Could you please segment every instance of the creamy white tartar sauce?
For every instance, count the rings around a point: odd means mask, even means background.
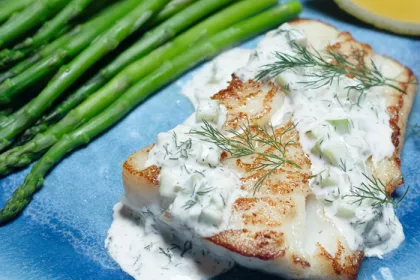
[[[357,198],[351,196],[351,189],[369,183],[370,174],[365,162],[371,157],[374,164],[386,157],[391,157],[395,149],[391,141],[392,131],[389,124],[389,120],[383,88],[372,88],[367,90],[357,106],[358,92],[348,92],[347,86],[359,84],[358,79],[340,76],[339,81],[316,88],[306,86],[316,78],[310,75],[320,70],[316,67],[309,68],[292,68],[270,80],[279,86],[288,86],[288,94],[282,107],[272,118],[272,125],[280,125],[286,116],[290,116],[297,127],[304,152],[310,157],[312,174],[316,175],[310,182],[311,189],[316,197],[324,206],[325,213],[335,224],[345,238],[352,250],[364,250],[366,256],[375,256],[380,257],[398,247],[404,239],[403,230],[391,204],[383,204],[378,207],[372,207],[373,199],[364,199],[361,204],[354,203]],[[279,29],[267,33],[250,57],[249,64],[235,73],[243,80],[254,79],[263,66],[276,61],[275,53],[280,52],[293,56],[297,55],[290,45],[293,42],[302,46],[311,47],[303,31],[291,28],[289,24],[283,24]],[[377,196],[386,196],[379,192]]]
[[[241,195],[239,175],[223,167],[220,163],[221,151],[216,145],[201,141],[198,136],[190,134],[191,130],[200,129],[204,118],[219,129],[226,119],[226,109],[210,99],[213,94],[227,87],[233,72],[246,65],[251,50],[236,48],[220,55],[197,71],[182,89],[183,94],[189,97],[197,110],[183,124],[170,131],[158,135],[155,147],[151,150],[146,165],[157,165],[161,167],[160,178],[160,195],[165,198],[163,203],[172,218],[164,223],[158,218],[161,214],[161,207],[149,207],[142,209],[133,209],[125,198],[114,206],[114,220],[108,233],[105,245],[110,255],[121,267],[126,272],[136,279],[156,279],[195,280],[203,279],[220,274],[233,267],[233,261],[220,258],[204,248],[198,238],[212,235],[227,228],[233,202]]]
[[[184,240],[177,238],[176,231],[163,224],[151,214],[149,209],[143,209],[144,211],[133,211],[121,202],[114,205],[114,219],[105,241],[105,246],[112,258],[118,262],[122,269],[136,279],[161,280],[161,279],[188,280],[197,280],[217,275],[228,270],[233,266],[233,262],[221,260],[192,240]]]
[[[202,279],[219,274],[231,268],[234,263],[230,260],[224,260],[205,249],[199,239],[229,229],[228,223],[233,202],[244,194],[240,189],[240,175],[222,165],[220,161],[221,150],[214,144],[202,141],[200,137],[190,132],[200,129],[205,120],[220,129],[226,118],[226,108],[209,98],[227,86],[233,72],[243,80],[254,79],[261,67],[275,61],[275,51],[295,55],[290,42],[303,45],[309,44],[304,33],[285,24],[277,30],[269,32],[254,51],[237,48],[226,52],[204,66],[184,86],[182,91],[194,104],[196,111],[186,122],[170,131],[158,135],[156,144],[150,152],[145,166],[156,165],[161,168],[159,179],[161,200],[160,204],[134,210],[124,198],[114,208],[114,221],[108,233],[105,245],[111,255],[125,271],[137,279],[190,279]],[[352,250],[363,250],[366,256],[381,256],[398,247],[404,239],[402,227],[391,204],[385,204],[372,208],[372,200],[366,199],[359,204],[354,203],[355,198],[350,196],[352,187],[368,184],[369,172],[366,162],[370,157],[373,163],[392,156],[394,149],[391,140],[391,130],[383,93],[377,89],[369,89],[357,107],[352,95],[348,98],[346,86],[357,84],[358,80],[340,76],[339,83],[334,83],[314,89],[306,87],[304,83],[312,80],[310,73],[318,71],[316,67],[309,69],[296,68],[284,72],[270,80],[279,86],[289,86],[283,106],[273,115],[271,122],[275,127],[290,119],[296,124],[303,150],[310,158],[313,177],[309,183],[315,197],[323,205],[325,214],[335,225],[344,237]]]

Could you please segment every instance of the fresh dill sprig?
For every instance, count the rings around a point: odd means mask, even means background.
[[[199,196],[201,196],[210,192],[216,189],[214,188],[209,187],[209,188],[204,189],[196,192],[195,194]]]
[[[254,144],[255,139],[257,135],[251,133],[251,130],[244,126],[240,126],[242,133],[232,130],[228,131],[235,135],[239,139],[231,138],[227,137],[221,133],[218,129],[212,126],[211,124],[204,120],[204,126],[201,127],[201,130],[193,130],[189,133],[196,135],[201,136],[203,141],[215,144],[222,150],[226,152],[230,153],[231,157],[238,158],[251,155],[255,153],[256,148]]]
[[[199,203],[198,199],[199,197],[204,195],[215,190],[217,188],[210,187],[204,188],[202,187],[206,185],[205,184],[201,184],[198,189],[196,183],[191,194],[191,199],[186,202],[183,206],[184,209],[187,210],[193,207],[198,203]]]
[[[274,153],[257,153],[258,155],[263,156],[264,160],[257,165],[254,169],[257,170],[270,170],[258,179],[254,186],[254,194],[262,187],[264,181],[283,164],[287,162],[299,168],[301,167],[295,163],[290,161],[286,159],[286,148],[290,145],[295,143],[295,141],[291,140],[283,144],[283,136],[290,131],[295,128],[295,125],[291,125],[284,130],[280,136],[281,137],[276,137],[274,127],[270,124],[269,129],[265,128],[259,128],[263,133],[264,137],[259,136],[255,139],[266,146],[271,147],[280,152],[280,156]]]
[[[184,205],[183,207],[186,211],[187,210],[191,208],[197,204],[199,202],[195,200],[190,199],[192,200],[188,200]]]
[[[176,153],[180,155],[181,158],[183,158],[187,159],[189,155],[188,151],[191,150],[192,146],[192,140],[190,137],[188,140],[184,141],[178,141],[177,135],[174,131],[173,133],[173,139],[175,146],[175,147],[177,150],[177,152]],[[166,147],[165,150],[167,150]],[[168,152],[167,153],[168,155]]]
[[[311,179],[315,178],[319,176],[328,169],[325,169],[317,173],[310,176],[309,179]]]
[[[172,253],[170,248],[167,248],[166,250],[161,247],[159,247],[159,253],[163,254],[169,258],[169,262],[171,262],[173,257],[173,253]]]
[[[316,56],[308,51],[306,47],[303,47],[291,41],[291,48],[298,54],[295,56],[284,53],[278,52],[274,53],[276,60],[275,62],[262,66],[260,71],[256,74],[256,80],[261,80],[265,78],[271,79],[288,70],[293,69],[298,67],[302,67],[306,68],[318,66],[319,62],[317,61]],[[321,56],[320,59],[324,60]]]
[[[203,177],[205,177],[204,173],[202,172],[204,171],[195,170],[194,173],[196,173],[202,176]]]
[[[340,159],[340,163],[338,164],[339,168],[343,170],[345,173],[347,170],[346,162],[341,158]]]
[[[357,78],[359,82],[358,84],[346,87],[349,96],[352,89],[359,93],[356,104],[359,104],[363,96],[369,88],[384,86],[390,87],[404,94],[408,94],[405,90],[395,85],[396,82],[407,84],[411,82],[403,82],[390,78],[384,76],[379,70],[375,63],[370,59],[371,66],[367,65],[360,54],[354,54],[350,56],[358,61],[358,65],[353,64],[346,56],[328,49],[323,57],[314,47],[311,52],[307,47],[300,45],[294,42],[290,42],[290,46],[297,55],[291,55],[279,52],[274,53],[276,61],[272,63],[263,66],[256,76],[257,81],[266,78],[273,78],[287,70],[298,68],[316,68],[314,72],[305,75],[314,78],[310,81],[302,82],[307,88],[315,89],[332,84],[336,81],[338,82],[340,77],[344,76]]]
[[[144,247],[144,249],[150,251],[150,250],[153,246],[153,242],[150,243],[150,244]]]
[[[222,200],[224,206],[226,206],[226,204],[224,196],[221,194],[219,194]]]
[[[274,167],[271,169],[266,173],[258,179],[254,185],[254,192],[253,190],[254,195],[261,189],[265,180],[273,173],[274,173],[281,164],[276,167]]]
[[[386,187],[382,181],[378,178],[374,176],[370,177],[363,173],[363,176],[367,179],[367,183],[363,182],[360,187],[353,186],[350,195],[346,195],[346,197],[352,197],[357,198],[351,203],[360,205],[363,201],[368,199],[372,201],[371,206],[375,208],[388,204],[390,204],[395,207],[398,207],[399,203],[403,200],[408,192],[409,188],[408,186],[403,196],[399,200],[395,200],[391,197],[389,197],[386,191]]]
[[[259,131],[253,134],[251,125],[241,125],[239,131],[231,130],[227,131],[235,136],[231,138],[225,136],[221,132],[206,121],[204,121],[204,126],[201,127],[201,130],[193,130],[189,133],[200,136],[202,140],[216,145],[225,152],[229,153],[231,158],[239,158],[247,156],[254,155],[261,157],[261,159],[253,169],[256,170],[267,170],[269,171],[258,179],[254,186],[254,194],[260,189],[266,179],[282,165],[286,163],[290,164],[298,168],[302,168],[297,163],[286,158],[286,151],[288,145],[295,144],[295,142],[291,140],[286,142],[283,139],[284,135],[294,129],[296,125],[291,125],[284,130],[279,136],[276,136],[275,131],[273,126],[269,124],[269,128],[264,128],[254,127]],[[256,146],[258,142],[266,146],[272,148],[279,153],[272,152],[266,153],[257,151]]]

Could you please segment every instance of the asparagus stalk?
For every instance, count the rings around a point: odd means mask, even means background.
[[[5,147],[10,144],[12,140],[38,118],[47,109],[51,106],[52,102],[62,95],[67,88],[95,63],[105,55],[118,46],[122,41],[139,28],[168,2],[168,0],[151,0],[142,2],[114,25],[105,33],[80,54],[70,63],[62,67],[60,70],[43,91],[35,98],[30,101],[24,108],[13,115],[10,122],[0,130],[0,149]]]
[[[31,140],[37,135],[47,130],[51,127],[52,121],[51,123],[47,122],[43,122],[27,129],[13,144],[14,147],[22,146],[23,145]],[[2,166],[1,165],[0,170],[2,170]],[[0,115],[0,121],[1,119],[2,115],[1,117]],[[0,157],[1,159],[1,154]],[[0,176],[2,175],[1,173]]]
[[[15,65],[27,57],[37,52],[41,51],[49,45],[44,45],[39,47],[31,49],[24,50],[12,49],[3,49],[0,53],[0,69],[4,71],[9,72],[9,70],[13,69]],[[58,38],[65,34],[69,31],[69,26],[65,26],[58,34],[55,34],[57,38]],[[27,68],[33,64],[25,64],[26,67],[20,68],[21,70],[17,73],[20,73],[27,69]],[[0,78],[0,82],[2,82],[5,80]],[[2,77],[4,73],[1,73],[0,77]]]
[[[190,47],[206,37],[213,35],[246,18],[269,7],[277,2],[277,0],[262,0],[258,1],[250,0],[244,0],[228,7],[205,20],[179,36],[172,41],[154,51],[148,55],[132,64],[126,68],[107,84],[89,98],[83,103],[69,113],[59,122],[53,126],[44,133],[37,135],[34,139],[22,146],[15,147],[0,155],[0,175],[5,175],[13,170],[13,168],[18,168],[26,165],[39,156],[48,148],[58,141],[60,136],[70,132],[82,123],[90,119],[98,114],[113,102],[132,85],[151,72],[160,66],[164,61],[169,60],[189,49]]]
[[[0,74],[0,83],[4,82],[6,80],[14,77],[28,69],[43,58],[51,55],[55,51],[61,47],[67,44],[73,37],[77,35],[81,30],[80,25],[74,29],[69,33],[62,36],[50,44],[40,49],[30,57],[22,61],[13,67],[4,72]],[[0,88],[3,86],[0,84]],[[5,93],[0,93],[3,94]]]
[[[19,186],[0,213],[0,224],[4,224],[16,217],[29,203],[35,192],[41,188],[46,174],[52,167],[68,153],[79,146],[87,144],[90,140],[109,128],[121,119],[137,105],[152,93],[200,62],[213,56],[221,50],[236,44],[295,16],[300,12],[300,4],[296,2],[288,2],[288,3],[269,10],[252,18],[239,23],[224,31],[215,35],[210,38],[199,43],[188,51],[177,57],[168,61],[155,71],[151,73],[132,87],[103,112],[76,130],[69,134],[64,135],[59,142],[49,149],[47,153],[35,164],[26,178],[24,184]]]
[[[81,88],[67,98],[50,112],[42,117],[35,125],[27,129],[14,141],[13,146],[20,146],[26,143],[35,137],[39,133],[46,131],[50,126],[58,121],[68,113],[72,109],[82,102],[92,93],[101,87],[103,84],[94,83],[95,79],[91,79],[90,82],[86,82]],[[176,0],[172,0],[155,16],[151,20],[145,27],[154,26],[168,19],[192,4],[196,0],[184,0],[180,1]],[[33,56],[29,59],[19,64],[19,65],[0,75],[0,83],[9,78],[13,77],[27,68],[42,57],[44,57],[60,46],[65,44],[56,40],[56,44],[52,44],[40,50],[40,53]],[[4,126],[8,119],[5,116],[0,119],[0,127]],[[67,40],[74,35],[68,34],[66,38],[60,38],[63,42]],[[80,28],[76,28],[72,33],[77,33]],[[234,1],[232,0],[227,0],[227,2]]]
[[[32,38],[27,39],[22,43],[16,46],[16,49],[24,49],[30,47],[38,47],[44,44],[50,42],[54,38],[55,34],[59,33],[61,29],[67,25],[71,20],[75,18],[82,13],[85,9],[93,0],[72,0],[52,19],[48,22],[46,22]]]
[[[0,48],[4,47],[8,43],[16,39],[37,26],[47,19],[66,4],[67,0],[39,0],[34,2],[15,16],[11,18],[0,27]]]
[[[84,101],[87,97],[100,88],[105,84],[125,67],[143,56],[162,44],[166,42],[185,29],[210,14],[235,0],[201,0],[186,8],[186,4],[191,4],[191,0],[180,2],[170,2],[155,18],[163,19],[163,18],[179,11],[180,7],[185,8],[184,10],[173,16],[152,30],[148,32],[136,43],[124,52],[76,91],[68,96],[63,102],[46,115],[45,115],[37,122],[35,126],[28,128],[17,140],[18,145],[24,144],[31,139],[38,133],[45,131],[49,125],[53,124],[58,121],[63,117],[72,109]],[[274,3],[274,1],[265,1],[260,4],[264,6],[269,2]]]
[[[141,2],[138,6],[115,24],[111,28],[67,65],[63,66],[53,79],[49,83],[45,89],[35,98],[28,103],[23,110],[19,110],[12,118],[10,122],[0,130],[0,148],[9,145],[14,138],[38,118],[57,98],[61,96],[64,91],[86,71],[101,58],[119,45],[122,41],[139,28],[168,2],[168,0],[151,0]]]
[[[50,112],[39,120],[34,126],[29,128],[22,133],[19,138],[14,141],[13,146],[20,146],[34,138],[37,134],[45,131],[53,124],[61,119],[66,114],[84,100],[101,86],[96,83],[90,83],[88,82],[76,92],[67,98]],[[44,47],[36,54],[4,73],[0,74],[0,83],[9,78],[13,77],[22,72],[36,62],[50,54],[61,46],[67,44],[68,41],[83,29],[81,26],[78,26],[70,32],[48,45]],[[181,0],[183,1],[173,0],[162,9],[150,22],[147,26],[153,26],[164,21],[192,4],[196,0]],[[5,115],[0,118],[0,127],[3,127],[8,121],[8,116]],[[102,20],[107,18],[106,12],[98,18]],[[99,19],[95,19],[88,22],[96,21]],[[97,7],[91,6],[96,10]],[[119,67],[113,66],[114,69]],[[91,82],[95,81],[91,78]]]
[[[64,63],[78,54],[90,44],[99,35],[108,29],[117,21],[126,14],[130,12],[139,2],[139,0],[127,0],[108,8],[103,15],[107,15],[108,17],[99,16],[89,24],[83,25],[80,32],[74,37],[69,39],[69,41],[64,45],[60,46],[51,54],[35,63],[19,75],[3,82],[0,86],[0,106],[8,104],[12,101],[12,98],[22,92],[27,88],[48,75],[53,73]],[[2,135],[0,131],[0,137]]]
[[[92,19],[81,26],[77,26],[70,32],[62,36],[46,46],[42,47],[38,52],[34,54],[30,57],[3,73],[0,73],[0,83],[21,73],[43,58],[47,57],[56,50],[61,47],[67,45],[68,41],[82,31],[88,25],[92,26],[98,24],[98,22],[103,21],[108,19],[108,15],[111,9],[107,9],[106,12],[100,13],[100,15],[93,19]],[[164,21],[186,7],[190,4],[196,0],[190,0],[178,1],[176,0],[171,2],[160,12],[153,18],[147,26],[154,26]],[[16,56],[21,57],[27,56],[16,49]],[[99,4],[95,2],[91,5],[93,10],[97,7],[93,6]],[[99,5],[103,5],[102,1]]]
[[[6,121],[8,117],[12,112],[11,108],[6,108],[8,109],[2,110],[0,112],[0,123],[4,122]]]
[[[14,77],[28,69],[40,60],[48,57],[56,51],[64,46],[68,46],[69,42],[73,39],[83,36],[87,33],[96,32],[86,37],[86,42],[83,42],[83,48],[89,43],[88,38],[92,40],[112,24],[109,20],[118,17],[114,14],[118,12],[120,16],[123,15],[122,10],[126,12],[128,11],[127,6],[130,3],[116,3],[109,7],[90,20],[82,24],[75,27],[69,32],[53,41],[49,44],[39,49],[39,51],[35,53],[30,57],[21,62],[12,68],[1,74],[0,75],[0,83],[4,82],[7,79]],[[0,85],[0,100],[3,93],[2,85]],[[54,66],[52,71],[57,69]],[[35,82],[35,81],[29,83],[29,85]],[[19,84],[21,81],[18,81]],[[24,78],[20,80],[26,79]]]
[[[121,16],[131,8],[134,2],[126,1],[126,3],[118,4],[111,6],[92,19],[82,25],[76,26],[73,30],[46,46],[40,49],[40,51],[24,61],[23,61],[8,71],[0,75],[0,83],[24,71],[29,68],[38,61],[51,55],[52,53],[66,45],[74,38],[78,36],[81,37],[86,36],[86,33],[90,34],[85,38],[84,43],[89,44],[88,38],[92,37],[92,41],[95,35],[91,36],[92,29],[96,32],[101,31],[109,26],[103,26],[102,23],[109,23],[109,20]],[[47,74],[39,72],[38,66],[31,72],[20,79],[10,81],[7,83],[16,83],[24,88],[26,86],[25,81],[28,82],[30,77],[35,78],[37,82],[40,79],[34,76],[37,72],[40,76],[44,76]],[[29,129],[28,132],[21,136],[20,144],[22,144],[33,138],[35,132],[44,132],[48,126],[40,122],[38,127],[33,129]],[[11,120],[10,115],[7,117],[0,118],[0,128],[3,128]],[[61,58],[58,53],[58,57],[49,61],[51,62],[50,67],[56,65],[51,65],[59,62],[58,59]],[[2,87],[0,84],[0,100],[2,97]],[[120,14],[115,15],[116,12]],[[19,87],[17,90],[21,90]]]
[[[5,0],[0,3],[0,22],[2,22],[6,20],[15,13],[20,11],[33,2],[33,0]]]
[[[62,29],[67,27],[68,22],[83,12],[85,8],[89,5],[92,0],[73,0],[67,4],[64,9],[59,12],[53,19],[43,25],[32,38],[28,38],[22,43],[17,45],[12,49],[6,49],[0,52],[0,67],[7,65],[13,62],[21,59],[29,53],[40,46],[50,42]]]
[[[65,114],[83,101],[91,94],[97,90],[129,64],[140,58],[160,45],[171,39],[171,38],[202,18],[234,0],[202,0],[187,8],[182,12],[174,16],[148,33],[140,40],[120,55],[110,64],[104,68],[84,85],[60,105],[52,112],[42,118],[40,123],[45,122],[52,122],[61,119]],[[265,1],[258,4],[266,8],[271,3],[273,5],[274,1]],[[183,2],[175,2],[178,3],[185,3]]]
[[[197,1],[195,0],[173,0],[167,4],[151,21],[149,25],[149,26],[153,26],[158,24],[164,21],[187,7]]]

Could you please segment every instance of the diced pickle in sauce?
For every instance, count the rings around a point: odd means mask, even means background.
[[[336,120],[327,120],[334,128],[335,131],[340,134],[345,134],[350,132],[349,120],[347,119],[338,119]]]

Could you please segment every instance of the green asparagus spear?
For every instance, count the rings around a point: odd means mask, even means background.
[[[91,93],[98,88],[96,84],[90,84],[86,87],[77,91],[78,95],[75,94],[64,100],[62,104],[57,107],[45,117],[38,121],[36,125],[27,129],[15,142],[13,146],[19,146],[29,141],[37,134],[45,131],[49,126],[62,118],[66,113],[79,104]],[[41,59],[49,55],[60,47],[67,44],[69,40],[89,26],[96,25],[98,22],[110,19],[108,15],[112,7],[105,12],[99,14],[100,15],[81,26],[77,26],[70,32],[59,38],[45,47],[41,48],[39,52],[22,62],[6,72],[0,74],[0,83],[7,79],[11,78],[22,72]],[[187,7],[193,1],[189,0],[179,1],[176,0],[165,6],[146,26],[151,26],[166,20],[181,10]],[[0,118],[0,128],[4,126],[9,121],[7,116]],[[95,2],[90,6],[91,10],[93,9],[97,10],[98,6],[105,5],[103,4],[107,1],[99,3]],[[90,88],[95,86],[95,89]]]
[[[27,57],[37,52],[42,50],[44,48],[48,47],[48,43],[47,45],[43,45],[36,48],[31,48],[19,50],[14,48],[10,49],[6,48],[0,51],[0,70],[8,72],[12,68],[18,63]],[[70,30],[70,26],[66,26],[60,30],[57,34],[55,34],[56,38],[59,38]],[[24,67],[19,73],[26,69],[28,67]],[[2,81],[0,78],[0,82],[4,81],[4,78]],[[0,77],[4,74],[2,73]]]
[[[24,144],[35,136],[35,133],[43,132],[50,125],[58,121],[90,95],[101,87],[125,67],[154,49],[172,38],[176,35],[201,19],[235,0],[201,0],[175,15],[154,29],[148,32],[135,44],[125,51],[112,62],[91,79],[82,86],[75,92],[71,94],[59,105],[46,115],[45,115],[37,122],[35,126],[28,128],[16,141],[20,144]],[[170,2],[154,19],[158,17],[161,19],[179,11],[182,3],[184,8],[187,3],[191,4],[190,0],[182,2]],[[264,5],[268,1],[264,1],[260,4]]]
[[[4,175],[10,172],[11,168],[21,167],[28,164],[35,159],[47,149],[58,141],[61,136],[70,132],[82,123],[90,119],[98,114],[111,104],[132,85],[157,68],[164,62],[173,58],[181,54],[198,42],[208,36],[213,35],[246,18],[254,14],[263,10],[277,2],[277,0],[244,0],[228,7],[205,20],[179,36],[172,41],[161,47],[127,67],[106,85],[92,95],[84,102],[70,112],[59,122],[44,133],[37,135],[34,139],[22,146],[13,148],[4,153],[0,157],[0,175]]]
[[[8,94],[15,94],[20,92],[24,89],[36,82],[46,77],[57,69],[63,61],[71,58],[69,50],[73,51],[72,56],[76,54],[84,48],[96,37],[111,26],[113,21],[115,21],[131,10],[134,6],[138,4],[138,0],[127,0],[110,6],[87,22],[77,26],[71,31],[44,47],[37,53],[17,65],[0,76],[0,83],[26,70],[28,70],[25,74],[14,79],[9,80],[5,83],[0,85],[0,104],[2,104],[1,100]],[[2,128],[13,119],[13,115],[0,119],[0,128]],[[46,64],[48,68],[41,68]],[[37,64],[42,58],[44,60]],[[56,55],[51,56],[52,53]]]
[[[108,8],[107,12],[102,13],[98,16],[85,23],[81,26],[77,26],[70,32],[62,36],[46,46],[43,47],[29,57],[12,68],[0,74],[0,83],[21,73],[40,60],[48,56],[60,47],[67,45],[68,41],[79,33],[89,25],[92,26],[108,18],[108,14],[112,10]],[[195,0],[188,0],[180,1],[176,0],[171,2],[148,23],[146,27],[154,26],[164,21],[184,8],[185,8]],[[19,50],[14,50],[16,56],[16,60],[20,59],[26,56],[26,53]],[[104,5],[103,2],[99,3],[95,2],[89,6],[90,10],[97,10],[98,6]]]
[[[0,48],[11,42],[39,25],[44,21],[54,14],[56,11],[60,9],[66,4],[67,0],[39,0],[34,2],[15,16],[11,18],[0,27]]]
[[[1,110],[0,113],[0,123],[6,121],[8,117],[12,112],[11,108],[6,108],[8,109]]]
[[[15,66],[0,74],[0,83],[1,83],[8,79],[12,78],[25,71],[42,59],[45,58],[61,47],[67,45],[68,42],[82,30],[79,26],[73,30],[69,33],[64,35],[45,47],[39,49],[39,51],[35,53],[31,56],[15,65]],[[4,94],[3,90],[0,94]],[[0,89],[3,86],[0,84]],[[21,56],[24,56],[23,52]],[[20,54],[17,55],[20,56]]]
[[[33,2],[33,0],[5,0],[7,1],[2,1],[0,4],[0,22],[2,22],[6,20],[15,13],[20,11]]]
[[[42,59],[17,76],[3,82],[0,86],[0,106],[8,104],[12,101],[12,98],[22,92],[30,86],[41,79],[55,72],[63,64],[78,54],[84,49],[99,35],[111,27],[118,20],[138,5],[139,0],[128,0],[116,4],[115,7],[108,7],[106,14],[109,16],[107,18],[99,17],[91,24],[83,25],[83,30],[74,37],[69,40],[66,44],[61,46],[48,56]]]
[[[41,119],[47,122],[53,121],[55,119],[59,119],[63,116],[70,110],[79,104],[91,94],[104,85],[107,81],[113,77],[125,67],[134,61],[140,58],[158,46],[164,43],[180,32],[200,19],[213,12],[223,6],[233,1],[231,0],[203,0],[197,2],[182,12],[174,16],[148,33],[140,40],[120,55],[110,64],[103,69],[83,86],[66,100],[64,101],[63,105],[58,107],[55,111]],[[258,4],[266,8],[269,4],[275,1],[264,1]]]
[[[34,193],[41,188],[46,174],[50,169],[68,153],[79,146],[87,144],[90,140],[109,128],[121,119],[137,105],[152,93],[200,62],[213,56],[218,52],[225,48],[232,46],[282,22],[290,19],[298,14],[301,8],[299,3],[295,2],[288,2],[288,3],[269,10],[248,20],[235,25],[228,29],[198,44],[180,56],[168,61],[158,69],[147,76],[141,81],[132,87],[123,95],[103,112],[76,130],[69,134],[64,135],[59,142],[54,145],[33,167],[22,185],[17,188],[11,199],[8,200],[4,208],[0,212],[0,224],[4,224],[16,217],[29,203]]]
[[[187,7],[197,1],[195,0],[183,0],[181,1],[177,0],[173,0],[170,2],[153,18],[148,26],[153,26],[158,24],[164,21]]]
[[[110,19],[114,20],[119,16],[123,15],[122,11],[127,12],[131,6],[125,0],[125,2],[112,5],[88,21],[75,27],[69,32],[58,38],[49,44],[41,48],[30,57],[21,62],[12,68],[1,74],[0,75],[0,83],[4,82],[7,79],[14,77],[28,69],[40,60],[48,57],[55,53],[59,49],[67,46],[72,39],[83,36],[87,36],[85,41],[83,41],[84,46],[78,46],[78,48],[83,48],[98,35],[112,25]],[[29,79],[24,77],[19,81],[16,82],[20,85],[22,81],[26,81]],[[5,94],[1,84],[0,87],[0,100],[2,94]],[[52,71],[57,70],[56,66],[52,67]],[[29,82],[30,85],[38,80]],[[19,91],[22,89],[13,89]],[[88,33],[92,35],[87,35]],[[118,13],[118,15],[114,14]],[[86,35],[79,35],[84,34]]]
[[[62,28],[66,25],[73,19],[83,12],[86,7],[93,1],[91,0],[72,0],[52,19],[44,24],[37,32],[32,38],[28,38],[22,43],[17,45],[15,49],[24,49],[30,47],[37,47],[49,42],[54,38],[55,34],[59,33]]]
[[[139,5],[115,24],[111,28],[67,65],[63,66],[42,92],[28,103],[24,110],[20,110],[14,115],[9,124],[0,130],[0,149],[10,144],[13,139],[46,111],[59,96],[86,71],[101,58],[119,45],[122,41],[139,28],[168,2],[168,0],[149,0],[147,1],[141,1]]]
[[[0,52],[0,67],[7,65],[13,62],[21,59],[35,49],[50,42],[62,29],[68,27],[67,25],[70,20],[76,17],[89,5],[92,0],[73,0],[67,4],[63,10],[62,10],[54,17],[50,21],[45,23],[37,32],[33,37],[27,39],[22,43],[17,45],[12,49],[5,49]]]
[[[82,102],[90,94],[101,86],[96,83],[88,83],[79,90],[64,100],[60,105],[56,107],[49,113],[41,118],[34,126],[27,129],[13,144],[13,146],[20,146],[34,138],[36,134],[46,131],[50,126],[59,120],[72,109]],[[37,53],[28,59],[4,73],[0,74],[0,83],[7,79],[12,77],[22,72],[30,66],[44,57],[45,57],[61,46],[67,44],[68,41],[83,29],[79,25],[71,31],[52,43],[44,47]],[[166,5],[146,26],[152,26],[162,22],[191,5],[196,0],[185,0],[181,1],[175,0]],[[7,116],[2,116],[0,119],[0,127],[3,127],[8,120]],[[91,9],[97,10],[98,3],[93,3],[95,4],[90,6]],[[100,19],[107,18],[106,12],[100,16]],[[115,70],[118,67],[112,66]],[[98,21],[96,19],[89,21]],[[101,1],[100,5],[104,5]],[[227,0],[228,2],[233,0]]]
[[[13,147],[16,147],[21,146],[33,139],[36,135],[41,133],[49,129],[52,123],[44,122],[45,123],[41,123],[29,128],[13,143]],[[0,167],[0,170],[2,170],[2,167]],[[0,176],[2,175],[1,173]]]

